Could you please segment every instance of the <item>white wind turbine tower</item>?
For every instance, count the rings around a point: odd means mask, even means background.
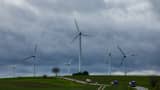
[[[33,75],[35,78],[36,74],[36,63],[35,63],[37,55],[37,51],[38,45],[36,44],[34,48],[34,52],[33,55],[30,56],[24,59],[25,60],[31,60],[31,58],[34,62],[33,63]]]
[[[81,67],[82,53],[82,37],[88,36],[88,35],[81,32],[80,30],[76,19],[74,19],[74,22],[77,30],[77,34],[75,36],[72,41],[76,40],[78,37],[79,41],[79,60],[78,65],[79,63],[78,67],[78,71],[81,72]]]
[[[69,62],[65,63],[65,65],[68,69],[68,74],[70,74],[70,72],[71,66],[70,68],[72,61],[70,58]]]
[[[112,53],[110,51],[108,54],[109,59],[108,62],[108,75],[111,75],[112,73]]]
[[[122,55],[122,60],[120,64],[121,67],[123,64],[124,68],[124,75],[127,76],[127,68],[126,61],[125,61],[128,56],[136,56],[134,54],[130,55],[127,55],[118,45],[117,48],[118,48]]]
[[[8,67],[12,69],[12,76],[15,77],[16,77],[16,71],[17,65],[9,65]]]

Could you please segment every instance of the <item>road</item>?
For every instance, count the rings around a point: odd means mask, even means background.
[[[91,85],[98,86],[98,89],[96,90],[103,90],[107,87],[111,85],[100,84],[96,83],[88,83],[85,81],[83,81],[75,79],[63,77],[61,77],[62,79],[75,82],[78,83],[87,85]],[[140,86],[134,87],[138,90],[148,90],[150,89]]]
[[[96,90],[103,90],[108,86],[110,85],[101,84],[95,83],[88,83],[84,81],[74,79],[70,78],[62,77],[60,78],[62,79],[75,82],[78,83],[88,85],[98,86],[98,89]],[[149,89],[141,86],[136,86],[138,87],[134,87],[138,90],[147,90]]]
[[[98,89],[99,90],[104,90],[105,89],[107,85],[105,85],[101,84]]]
[[[149,90],[149,89],[144,87],[138,86],[134,88],[138,89],[136,90]]]

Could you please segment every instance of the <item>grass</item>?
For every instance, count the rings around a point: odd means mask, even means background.
[[[110,82],[114,80],[118,80],[119,82],[119,86],[115,87],[115,86],[108,87],[104,90],[135,90],[132,88],[128,87],[128,82],[129,82],[133,80],[134,80],[136,81],[138,86],[143,86],[147,88],[149,88],[149,90],[156,90],[152,88],[150,82],[150,76],[126,76],[128,77],[120,76],[90,76],[92,77],[84,76],[73,76],[75,77],[71,77],[73,78],[81,80],[86,80],[84,79],[89,78],[95,82],[98,81],[98,83],[106,84],[110,84]],[[160,77],[156,77],[159,81],[160,81]]]
[[[97,90],[98,87],[97,86],[93,86],[85,85],[80,84],[69,81],[64,80],[57,78],[33,78],[30,77],[26,78],[16,78],[0,79],[0,90]],[[151,88],[150,81],[150,77],[148,76],[129,76],[125,77],[121,76],[74,76],[69,78],[73,78],[81,80],[86,80],[86,78],[90,78],[93,82],[97,82],[101,84],[110,84],[110,82],[114,80],[118,80],[119,81],[119,85],[118,86],[114,86],[106,87],[106,89],[104,90],[135,90],[132,88],[128,87],[128,82],[132,80],[134,80],[136,81],[138,86],[143,86],[149,88],[149,90],[157,90],[155,89]],[[159,81],[160,81],[160,77],[156,77]],[[160,89],[156,89],[158,90]]]
[[[0,90],[96,90],[97,87],[93,86],[83,85],[75,83],[69,81],[61,80],[63,79],[53,78],[44,79],[42,78],[17,78],[13,79],[0,79]]]

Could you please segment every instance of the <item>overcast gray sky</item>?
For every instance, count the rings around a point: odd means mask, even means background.
[[[136,54],[136,57],[127,57],[127,63],[128,71],[132,74],[160,74],[159,70],[160,66],[160,47],[160,11],[159,0],[66,0],[0,0],[0,54],[1,74],[6,74],[10,72],[6,66],[16,64],[17,66],[17,72],[21,74],[28,73],[26,74],[31,74],[32,70],[31,64],[33,60],[25,62],[24,63],[23,59],[28,56],[32,55],[35,44],[38,44],[38,54],[36,63],[39,65],[38,72],[39,74],[50,73],[52,67],[59,67],[62,69],[62,73],[66,73],[66,68],[63,64],[69,60],[69,59],[73,59],[71,68],[72,72],[77,72],[78,68],[78,41],[71,42],[76,33],[76,29],[74,23],[74,18],[76,18],[78,22],[81,31],[90,35],[89,37],[83,37],[83,49],[82,70],[87,70],[92,73],[106,73],[107,71],[105,63],[109,58],[107,55],[108,51],[107,50],[111,51],[113,57],[112,61],[113,67],[113,71],[116,75],[122,73],[122,68],[119,67],[120,62],[122,57],[120,52],[118,51],[117,46],[118,45],[128,54]]]

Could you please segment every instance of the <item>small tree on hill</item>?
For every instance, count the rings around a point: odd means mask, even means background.
[[[60,73],[60,69],[56,67],[57,68],[53,68],[52,70],[53,74],[54,72],[57,78],[59,71]]]

